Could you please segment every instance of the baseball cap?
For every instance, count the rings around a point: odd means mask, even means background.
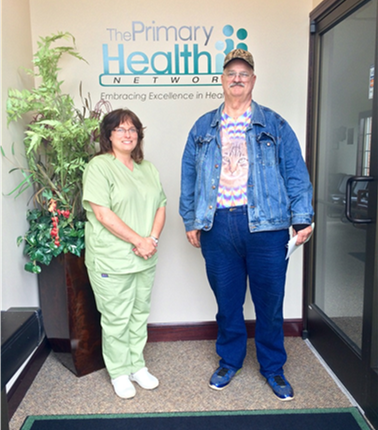
[[[238,48],[233,50],[227,54],[224,60],[223,68],[225,68],[230,62],[234,60],[239,59],[244,61],[254,69],[254,60],[252,54],[248,51],[241,49]]]

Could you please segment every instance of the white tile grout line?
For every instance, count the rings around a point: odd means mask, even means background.
[[[357,402],[346,388],[331,369],[321,356],[313,346],[310,341],[306,338],[305,342],[309,348],[332,378],[336,384],[349,400],[352,404],[353,406],[357,407],[363,416],[365,416],[365,414],[363,410],[359,405]]]

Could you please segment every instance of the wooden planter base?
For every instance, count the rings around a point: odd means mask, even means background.
[[[49,266],[44,266],[39,277],[39,285],[40,303],[46,336],[53,350],[62,363],[78,377],[86,375],[104,367],[101,345],[101,336],[100,315],[96,308],[93,292],[89,282],[83,255],[79,258],[71,254],[63,254],[52,260]]]

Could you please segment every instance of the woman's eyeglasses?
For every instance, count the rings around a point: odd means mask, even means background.
[[[119,127],[114,129],[113,130],[117,136],[121,136],[127,134],[133,135],[138,133],[138,130],[136,128],[124,129],[123,127]]]

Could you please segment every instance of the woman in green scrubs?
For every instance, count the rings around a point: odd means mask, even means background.
[[[158,379],[149,373],[144,361],[143,350],[147,340],[147,321],[150,310],[150,300],[157,259],[158,240],[164,225],[166,198],[160,182],[158,170],[149,162],[144,160],[142,146],[144,134],[142,123],[132,111],[119,109],[106,114],[101,124],[100,153],[89,162],[85,170],[83,180],[83,204],[87,214],[87,220],[85,234],[85,262],[95,297],[97,307],[101,315],[103,357],[116,394],[123,399],[135,397],[136,391],[132,381],[136,382],[145,389],[155,389],[159,383]]]

